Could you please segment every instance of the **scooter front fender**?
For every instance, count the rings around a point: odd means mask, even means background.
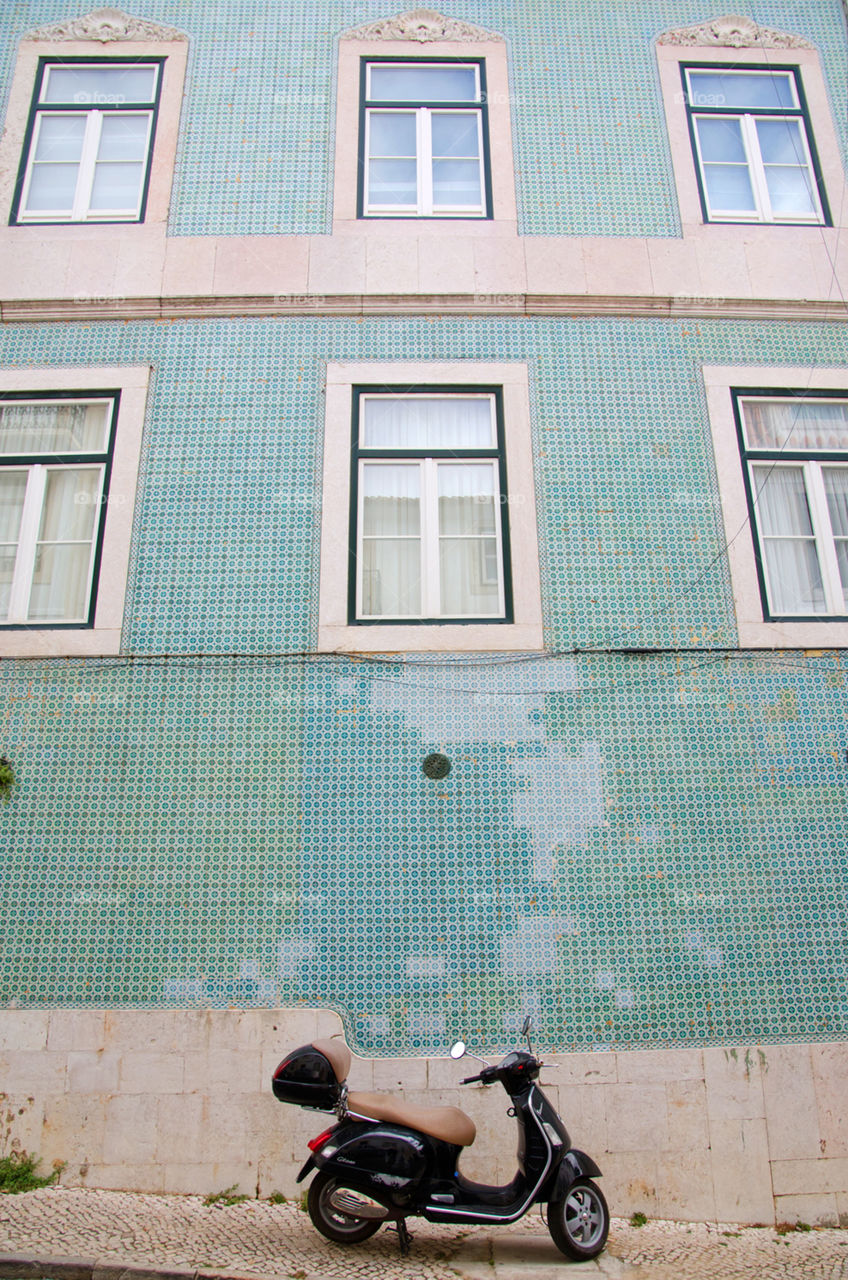
[[[549,1197],[551,1201],[556,1201],[564,1198],[570,1186],[579,1179],[602,1176],[601,1170],[591,1157],[577,1149],[571,1148],[563,1156],[552,1191]]]

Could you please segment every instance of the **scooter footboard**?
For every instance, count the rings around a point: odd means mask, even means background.
[[[578,1149],[573,1148],[565,1152],[555,1179],[547,1197],[548,1201],[555,1201],[564,1198],[570,1186],[580,1178],[591,1178],[603,1176],[601,1170],[592,1158]]]

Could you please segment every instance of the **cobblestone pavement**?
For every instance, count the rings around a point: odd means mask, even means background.
[[[640,1229],[614,1218],[607,1249],[596,1262],[571,1264],[556,1251],[537,1213],[499,1233],[484,1227],[455,1229],[419,1221],[411,1223],[414,1239],[410,1256],[400,1257],[396,1235],[386,1229],[360,1246],[342,1247],[330,1244],[315,1232],[305,1213],[297,1205],[250,1201],[235,1205],[205,1205],[199,1197],[160,1196],[77,1189],[50,1188],[21,1195],[0,1195],[0,1277],[48,1277],[55,1280],[140,1280],[151,1272],[169,1273],[175,1280],[202,1273],[202,1280],[224,1275],[259,1277],[263,1280],[345,1280],[349,1277],[378,1277],[383,1280],[551,1280],[554,1274],[595,1275],[621,1280],[790,1280],[848,1280],[848,1229],[826,1229],[779,1234],[773,1229],[649,1222]]]

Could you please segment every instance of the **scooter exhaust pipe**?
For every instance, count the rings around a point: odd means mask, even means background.
[[[354,1217],[372,1220],[385,1220],[389,1215],[388,1209],[375,1200],[361,1193],[349,1188],[339,1187],[330,1195],[330,1205],[339,1212]]]

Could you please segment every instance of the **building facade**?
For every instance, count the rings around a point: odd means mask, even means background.
[[[558,1057],[561,1112],[607,1173],[612,1211],[740,1221],[844,1221],[848,1211],[846,1008],[846,668],[848,641],[848,291],[845,21],[840,1],[749,0],[741,17],[685,0],[643,5],[477,2],[395,15],[379,0],[147,0],[132,12],[79,12],[65,0],[23,0],[0,15],[0,80],[5,121],[0,148],[0,750],[15,777],[1,814],[3,931],[0,953],[0,1089],[11,1105],[7,1141],[67,1163],[64,1181],[155,1190],[289,1189],[311,1124],[269,1098],[269,1072],[290,1045],[337,1025],[359,1058],[355,1080],[448,1098],[480,1111],[482,1173],[514,1159],[489,1099],[458,1097],[456,1066],[439,1060],[458,1036],[491,1055],[511,1046],[528,1011],[541,1047]]]

